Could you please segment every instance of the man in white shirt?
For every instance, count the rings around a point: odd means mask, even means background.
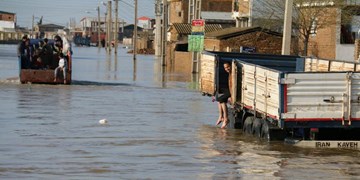
[[[59,57],[60,58],[59,61],[58,66],[55,70],[54,75],[55,79],[54,77],[54,82],[57,82],[59,71],[62,71],[63,72],[64,84],[68,83],[67,82],[66,79],[67,63],[62,52],[61,54],[60,52]]]

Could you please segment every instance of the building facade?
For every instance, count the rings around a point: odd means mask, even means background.
[[[15,23],[16,18],[16,14],[14,13],[2,11],[0,11],[0,31],[3,32],[15,32],[16,22]]]
[[[316,17],[316,21],[313,22],[311,29],[311,34],[308,41],[307,54],[302,55],[313,56],[326,59],[334,59],[347,60],[351,61],[360,59],[355,55],[355,40],[359,38],[360,28],[360,3],[359,3],[349,1],[344,4],[333,4],[316,5],[316,8],[322,8],[324,13],[319,13],[320,15]],[[299,46],[304,50],[304,40],[300,38],[299,42]],[[301,11],[305,11],[311,8],[315,8],[314,5],[310,5],[312,6],[302,7]]]
[[[190,21],[196,11],[200,11],[200,12],[204,11],[217,12],[231,12],[232,4],[232,0],[179,0],[173,0],[168,2],[169,8],[169,22],[174,23],[190,23]],[[196,6],[200,6],[202,8],[196,8]]]

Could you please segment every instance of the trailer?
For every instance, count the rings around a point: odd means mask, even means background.
[[[360,63],[311,58],[309,57],[230,53],[204,51],[201,56],[201,62],[199,86],[203,95],[216,96],[219,89],[227,85],[228,78],[232,78],[231,101],[229,111],[230,127],[242,129],[245,134],[251,134],[267,141],[276,140],[294,139],[299,140],[351,140],[350,144],[359,139],[360,117]],[[232,77],[228,77],[223,68],[224,62],[232,62]]]
[[[30,64],[30,60],[26,58],[22,57],[18,57],[19,71],[19,78],[21,83],[23,84],[27,83],[48,84],[62,84],[64,81],[63,77],[64,78],[62,73],[59,74],[61,79],[61,80],[57,79],[59,80],[54,81],[55,77],[54,76],[54,71],[57,66],[59,61],[59,57],[58,54],[52,54],[50,60],[51,58],[51,63],[48,68],[32,68]],[[72,76],[72,55],[69,50],[66,55],[67,61],[66,84],[71,84]],[[30,44],[34,49],[38,49],[39,45],[40,39],[30,39]],[[49,44],[54,47],[54,40],[49,40]]]

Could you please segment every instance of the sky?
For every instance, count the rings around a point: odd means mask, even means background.
[[[0,11],[4,11],[8,12],[15,13],[17,17],[17,25],[23,27],[27,27],[31,28],[32,24],[32,17],[34,14],[35,20],[35,25],[39,20],[42,15],[43,17],[43,24],[55,24],[65,26],[69,23],[71,18],[75,19],[75,20],[78,25],[83,17],[97,17],[97,11],[96,9],[98,5],[100,8],[101,17],[103,17],[106,11],[106,6],[102,5],[102,1],[107,2],[109,0],[0,0]],[[119,0],[119,18],[124,20],[129,24],[134,23],[134,0]],[[154,11],[155,0],[138,0],[138,17],[145,16],[152,18],[156,17],[155,16],[155,9]],[[112,1],[113,10],[116,2]]]

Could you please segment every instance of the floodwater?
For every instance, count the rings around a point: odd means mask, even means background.
[[[151,56],[138,55],[134,68],[133,58],[131,54],[126,54],[127,49],[119,48],[118,57],[107,56],[104,50],[93,47],[74,47],[73,76],[73,84],[68,86],[64,85],[52,85],[18,84],[14,77],[18,74],[16,54],[16,45],[0,45],[0,179],[360,179],[360,167],[359,150],[313,149],[295,147],[278,142],[266,143],[252,137],[244,136],[237,130],[228,129],[224,130],[214,126],[217,116],[217,105],[208,97],[203,97],[196,89],[196,83],[175,81],[185,76],[181,74],[164,73],[158,60]],[[103,125],[99,124],[99,119],[108,119],[108,124]]]

